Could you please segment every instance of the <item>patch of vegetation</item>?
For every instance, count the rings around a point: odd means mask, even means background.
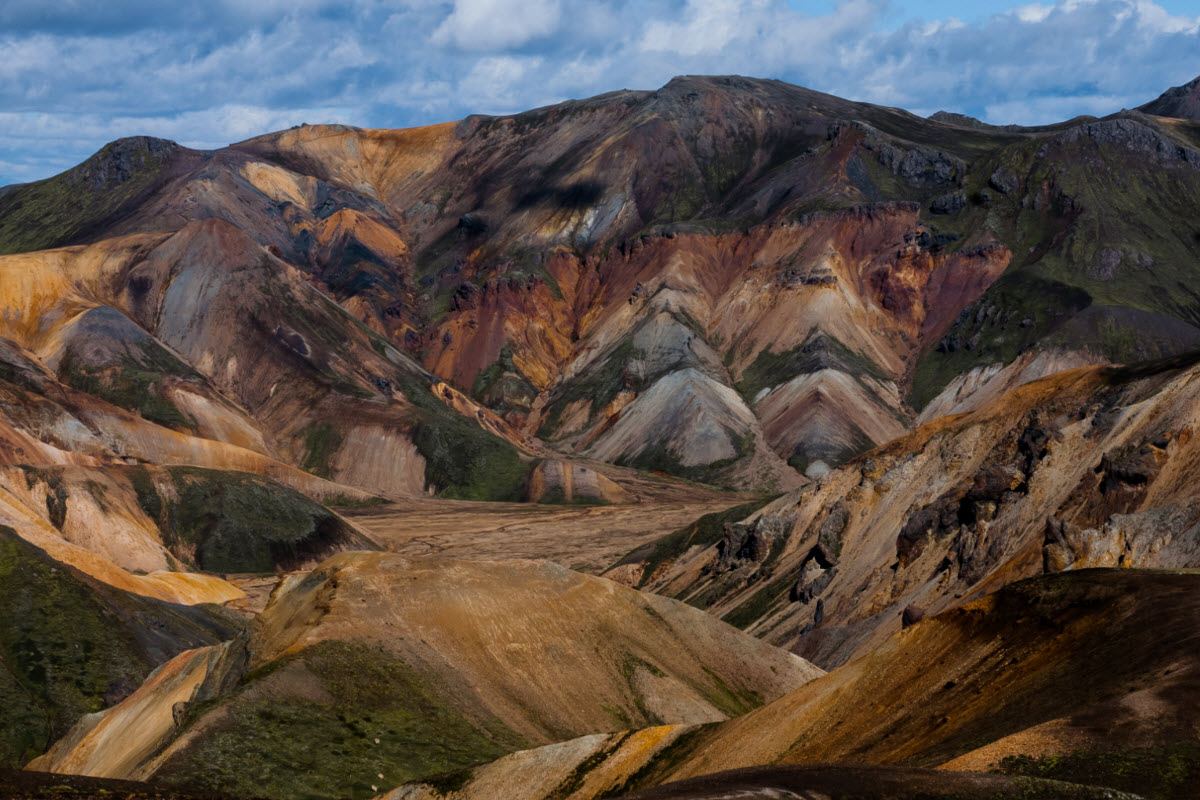
[[[512,445],[484,431],[474,422],[452,411],[454,417],[420,423],[414,431],[413,442],[426,461],[426,479],[438,488],[440,496],[457,499],[519,502],[522,498],[522,486],[529,468],[521,459]]]
[[[605,499],[579,496],[568,499],[565,490],[562,486],[557,485],[551,487],[536,501],[540,504],[547,505],[601,506],[610,504]]]
[[[343,441],[343,435],[328,423],[311,423],[301,431],[305,444],[305,454],[302,465],[305,470],[315,475],[328,479],[332,474],[332,461]]]
[[[157,520],[161,519],[163,508],[162,501],[152,476],[147,468],[143,466],[139,466],[127,471],[126,476],[134,489],[138,504],[151,519]]]
[[[83,714],[96,712],[127,696],[141,684],[154,667],[186,648],[211,644],[234,635],[228,620],[214,617],[204,609],[173,606],[90,581],[20,538],[11,528],[0,526],[0,608],[5,609],[0,628],[0,766],[21,766],[44,751],[51,741],[65,734]]]
[[[159,522],[164,543],[179,560],[210,572],[258,573],[273,572],[279,568],[293,568],[351,544],[363,550],[370,545],[334,514],[311,499],[268,478],[245,473],[186,467],[171,467],[166,469],[173,490],[160,494],[154,484],[136,468],[131,474],[143,510]]]
[[[612,787],[597,796],[598,798],[614,798],[623,797],[635,791],[657,784],[657,778],[669,773],[672,768],[682,763],[704,740],[707,734],[713,732],[719,723],[702,725],[684,733],[649,759],[635,772],[620,784]]]
[[[722,617],[722,621],[744,630],[764,617],[775,607],[787,601],[789,592],[796,579],[796,575],[790,574],[773,580],[737,607]],[[776,549],[773,549],[771,555],[777,557]]]
[[[329,508],[357,509],[378,507],[388,504],[387,499],[377,496],[361,497],[341,494],[327,496],[322,498],[322,504]]]
[[[703,668],[713,683],[713,690],[704,692],[707,700],[732,718],[742,715],[762,706],[764,702],[762,697],[758,692],[751,690],[739,690],[731,688],[719,675],[707,667]]]
[[[640,589],[649,581],[663,564],[676,558],[693,546],[709,546],[721,540],[726,524],[743,520],[767,504],[772,498],[767,497],[704,515],[689,525],[657,540],[651,544],[640,547],[623,557],[614,567],[632,563],[643,564],[643,572],[637,585]]]
[[[546,798],[546,800],[565,800],[581,788],[588,775],[594,770],[604,764],[610,756],[618,750],[632,733],[626,732],[614,736],[601,747],[595,751],[577,765]]]
[[[602,709],[606,712],[613,721],[617,729],[622,730],[629,730],[634,728],[634,722],[625,710],[619,707],[606,705],[602,705]]]
[[[787,351],[776,353],[766,349],[760,351],[753,362],[744,369],[735,387],[748,404],[752,404],[757,395],[764,389],[784,383],[798,375],[807,374],[828,368],[836,369],[858,378],[864,374],[880,381],[888,380],[879,367],[866,357],[852,350],[831,336],[821,335],[810,339],[800,346]]]
[[[562,415],[570,405],[581,400],[589,400],[589,419],[593,417],[613,400],[625,387],[638,391],[642,387],[627,370],[629,363],[642,355],[634,346],[632,335],[620,342],[602,362],[595,362],[579,376],[564,385],[548,406],[538,433],[539,438],[551,440],[559,428]]]
[[[1093,301],[1085,290],[1024,271],[1005,275],[979,301],[965,309],[943,339],[946,345],[938,344],[922,353],[917,362],[908,399],[913,408],[922,409],[952,380],[978,364],[1010,363],[1021,353],[1060,327]]]
[[[283,659],[301,666],[321,688],[316,694],[308,685],[291,693],[283,671],[246,678],[240,690],[221,706],[212,725],[163,766],[157,777],[170,784],[216,790],[247,796],[366,799],[408,781],[431,779],[448,788],[466,780],[457,771],[527,746],[522,738],[480,710],[467,720],[428,679],[376,646],[326,640]],[[274,687],[268,697],[254,697],[254,690],[269,684]]]
[[[506,372],[516,372],[517,369],[513,361],[513,350],[506,345],[501,350],[497,360],[477,374],[471,389],[471,397],[477,401],[482,401],[489,393],[492,388]]]
[[[742,129],[730,132],[727,147],[707,158],[698,158],[702,175],[710,196],[724,198],[749,173],[759,152],[759,143],[754,135],[747,130]]]
[[[199,376],[173,357],[157,342],[149,340],[140,345],[141,354],[137,357],[124,357],[115,364],[89,365],[77,358],[73,347],[69,348],[60,363],[58,373],[59,379],[76,390],[95,396],[111,404],[138,414],[145,419],[173,429],[195,433],[200,426],[193,417],[185,415],[162,394],[162,387],[165,380],[172,377],[194,378]]]
[[[502,348],[497,360],[477,374],[472,386],[471,397],[501,415],[511,411],[525,412],[529,410],[537,396],[537,390],[528,382],[514,363],[512,349],[506,346]]]
[[[1151,800],[1179,800],[1196,797],[1200,786],[1200,743],[1193,741],[1181,741],[1173,744],[1115,752],[1096,752],[1080,750],[1065,755],[1040,757],[1028,755],[1008,756],[1001,760],[994,771],[1005,774],[1025,776],[1106,787],[1139,794]]]
[[[1155,356],[1145,349],[1165,331],[1146,332],[1146,320],[1112,313],[1101,324],[1067,325],[1076,313],[1089,306],[1143,311],[1197,325],[1200,321],[1200,297],[1189,275],[1200,253],[1193,220],[1178,211],[1200,202],[1200,186],[1191,177],[1191,170],[1163,168],[1156,154],[1084,135],[1068,144],[1035,138],[1006,148],[980,168],[966,189],[983,192],[986,175],[997,166],[1017,179],[1009,195],[990,189],[991,202],[986,206],[986,223],[1013,252],[1013,261],[1007,272],[947,334],[962,346],[950,352],[939,351],[936,341],[918,362],[910,403],[921,408],[955,376],[978,364],[1010,363],[1020,352],[1038,342],[1071,348],[1083,348],[1115,361]],[[975,322],[975,312],[990,305],[1004,312],[1002,321]],[[961,221],[961,225],[978,230],[979,218]],[[940,218],[938,225],[960,223]]]
[[[478,423],[460,414],[435,397],[429,387],[407,374],[397,373],[396,378],[401,390],[414,406],[414,444],[426,461],[426,480],[435,487],[441,496],[449,498],[495,501],[517,501],[522,498],[524,483],[530,466],[522,461],[516,447],[482,428]]]

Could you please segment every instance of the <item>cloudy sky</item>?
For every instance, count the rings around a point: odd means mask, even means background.
[[[302,122],[342,122],[369,127],[400,127],[453,119],[472,113],[505,113],[620,88],[656,88],[678,74],[738,74],[782,79],[841,96],[902,107],[924,116],[941,108],[971,114],[990,122],[1037,124],[1138,105],[1200,74],[1200,0],[1067,0],[1038,3],[962,0],[430,0],[210,0],[188,3],[157,0],[0,0],[0,185],[46,177],[73,165],[113,138],[148,133],[196,147],[214,147]]]

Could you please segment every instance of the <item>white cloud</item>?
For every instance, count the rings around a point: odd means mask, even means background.
[[[480,51],[491,51],[522,46],[534,39],[554,33],[559,27],[562,10],[558,0],[455,0],[453,11],[432,34],[431,41],[438,45],[451,44],[465,50]]]
[[[521,110],[521,90],[526,77],[543,65],[543,59],[536,57],[491,56],[480,59],[459,84],[462,98],[485,113],[503,113]]]
[[[1039,3],[1035,3],[1013,9],[1010,13],[1022,22],[1029,24],[1038,24],[1044,22],[1054,10],[1053,6],[1044,5]]]
[[[689,0],[683,16],[685,21],[657,20],[647,25],[640,44],[641,49],[651,51],[665,51],[687,56],[719,52],[735,40],[756,34],[754,16],[766,6],[764,0]]]

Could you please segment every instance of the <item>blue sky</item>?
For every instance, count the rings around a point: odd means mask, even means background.
[[[850,98],[897,106],[925,115],[944,108],[996,123],[1042,124],[1082,114],[1101,115],[1148,101],[1165,89],[1200,76],[1200,0],[1075,0],[977,3],[942,0],[278,0],[208,0],[202,3],[164,3],[159,0],[0,0],[0,185],[42,178],[68,168],[116,137],[148,133],[206,149],[303,122],[340,122],[371,127],[399,127],[455,119],[470,113],[504,113],[621,88],[656,88],[677,74],[737,74],[778,78]]]

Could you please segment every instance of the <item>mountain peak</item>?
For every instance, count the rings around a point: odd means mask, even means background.
[[[986,129],[994,127],[978,119],[964,114],[942,110],[941,109],[928,117],[929,120],[940,123],[975,129]]]
[[[108,144],[76,168],[77,174],[88,182],[95,190],[125,182],[141,172],[156,169],[184,147],[173,141],[149,136],[132,136],[118,139]]]
[[[1169,89],[1153,101],[1136,109],[1150,115],[1200,121],[1200,76],[1186,84]]]

